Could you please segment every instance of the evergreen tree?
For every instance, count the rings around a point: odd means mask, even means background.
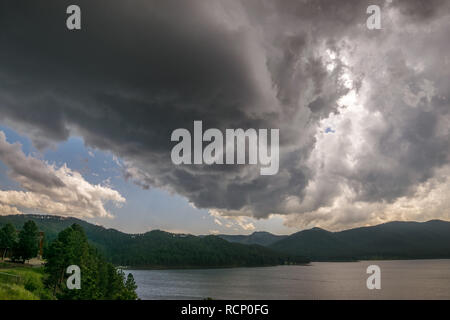
[[[129,272],[125,285],[125,293],[126,299],[124,300],[137,300],[138,298],[137,294],[136,293],[137,286],[134,279],[133,275],[130,273]]]
[[[3,248],[4,250],[2,254],[2,259],[3,261],[7,254],[7,251],[12,249],[15,245],[17,240],[17,236],[15,227],[10,223],[9,223],[5,225],[0,230],[0,248]]]
[[[89,300],[93,299],[112,300],[120,299],[125,300],[131,299],[136,300],[137,296],[134,290],[127,289],[123,272],[116,269],[112,264],[107,262],[89,243],[83,229],[79,225],[75,224],[70,227],[60,232],[57,239],[50,244],[45,254],[46,261],[45,272],[47,275],[46,281],[46,286],[51,289],[58,298],[69,300]],[[81,275],[81,290],[69,290],[66,285],[66,281],[68,276],[65,272],[69,265],[76,265],[80,267]],[[129,288],[134,288],[130,281]]]
[[[37,256],[39,248],[39,234],[37,225],[34,221],[30,220],[25,223],[22,229],[19,234],[19,239],[17,243],[13,249],[13,261],[20,260],[25,264],[25,261]]]

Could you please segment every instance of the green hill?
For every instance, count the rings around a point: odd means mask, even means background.
[[[9,222],[13,223],[19,230],[27,220],[34,220],[41,231],[45,232],[47,241],[54,240],[59,232],[75,223],[79,224],[84,230],[89,240],[108,260],[117,265],[154,268],[218,267],[259,266],[277,265],[287,263],[304,263],[307,259],[295,257],[275,251],[275,250],[257,245],[247,245],[229,242],[216,236],[199,237],[190,235],[174,234],[157,230],[148,232],[144,234],[127,234],[116,230],[94,225],[79,219],[44,215],[13,215],[9,216],[0,216],[0,226]]]
[[[450,222],[435,220],[421,223],[415,222],[392,222],[370,227],[357,228],[338,232],[330,232],[322,229],[316,228],[299,232],[272,244],[270,248],[291,254],[306,256],[315,261],[381,259],[417,259],[450,258]]]
[[[415,222],[392,222],[370,227],[357,228],[338,232],[331,232],[318,228],[298,232],[288,236],[278,236],[265,232],[256,232],[250,235],[195,236],[169,233],[157,230],[141,234],[129,234],[95,225],[79,219],[44,215],[13,215],[11,216],[0,216],[0,225],[10,222],[20,229],[27,220],[34,220],[41,231],[45,232],[47,241],[53,240],[59,232],[75,223],[82,226],[89,240],[108,260],[117,265],[153,268],[214,267],[253,266],[275,265],[287,263],[301,263],[307,260],[318,261],[337,261],[383,259],[417,259],[450,258],[450,222],[435,220],[421,223]]]
[[[268,232],[263,232],[255,232],[249,235],[229,235],[221,234],[217,235],[217,236],[230,242],[233,242],[245,244],[256,244],[264,246],[269,246],[274,243],[278,241],[287,237],[283,235],[275,235]]]

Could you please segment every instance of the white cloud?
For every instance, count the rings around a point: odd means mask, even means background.
[[[330,205],[321,207],[301,214],[293,214],[286,216],[285,225],[289,227],[297,227],[302,228],[319,227],[333,231],[356,227],[374,225],[391,221],[426,221],[434,219],[450,220],[450,199],[448,196],[450,193],[450,165],[436,171],[435,177],[419,185],[414,193],[409,196],[400,197],[391,203],[383,202],[374,202],[354,201],[355,194],[348,189],[343,190],[340,196],[336,198]]]
[[[6,205],[0,203],[0,216],[5,215],[12,215],[21,214],[23,213],[19,210],[17,208]]]
[[[117,191],[108,186],[94,185],[85,180],[79,172],[71,170],[65,164],[58,168],[33,157],[25,155],[21,149],[21,145],[17,143],[11,144],[7,142],[5,134],[0,130],[0,159],[9,169],[8,175],[19,184],[26,191],[6,190],[0,190],[0,213],[20,213],[19,208],[29,209],[43,213],[71,216],[83,218],[90,217],[112,217],[111,213],[105,208],[105,203],[109,201],[117,205],[126,202],[125,198]]]
[[[247,231],[251,231],[255,230],[255,227],[253,223],[248,221],[249,218],[247,217],[242,216],[224,215],[224,212],[218,210],[212,209],[208,211],[213,218],[214,216],[214,222],[219,225],[228,228],[237,230],[236,227],[238,227],[243,230]]]
[[[0,93],[0,120],[15,130],[27,134],[38,148],[78,135],[94,150],[108,151],[124,160],[114,159],[126,178],[144,188],[162,188],[186,198],[194,208],[214,209],[223,227],[252,229],[251,218],[266,218],[273,214],[287,215],[289,224],[301,226],[317,224],[335,229],[379,222],[386,217],[420,219],[436,211],[435,217],[446,216],[446,207],[430,200],[423,208],[417,201],[425,201],[418,192],[423,184],[438,179],[437,170],[450,164],[449,51],[450,1],[429,0],[425,9],[421,0],[399,0],[383,4],[382,30],[368,30],[365,25],[369,1],[295,0],[278,1],[212,0],[185,4],[166,1],[139,6],[111,5],[112,12],[134,19],[118,25],[100,15],[92,43],[83,38],[70,39],[42,25],[30,29],[26,37],[19,33],[25,22],[10,15],[3,31],[2,54],[11,58],[2,67]],[[270,177],[259,176],[252,166],[174,166],[170,160],[170,132],[177,128],[188,128],[199,118],[208,126],[220,128],[280,128],[280,173]],[[46,190],[65,188],[65,181],[38,160],[31,163],[15,152],[11,158],[6,151],[2,156],[14,178],[29,192],[41,189],[45,179]],[[85,68],[85,49],[95,42],[97,52],[109,52],[107,59],[100,55],[88,59],[98,72]],[[70,48],[66,56],[56,55],[59,51],[36,45],[51,37],[58,46]],[[129,41],[137,29],[142,29],[139,55]],[[421,207],[421,215],[401,204],[403,200]],[[20,12],[21,8],[12,2],[10,12]],[[174,6],[187,14],[173,16]],[[156,21],[147,18],[156,13],[161,18]],[[98,5],[91,1],[94,12]],[[113,33],[118,37],[103,37]]]

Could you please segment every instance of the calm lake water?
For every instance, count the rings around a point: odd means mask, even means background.
[[[253,268],[212,269],[178,270],[127,270],[133,274],[138,286],[137,293],[141,299],[202,299],[208,297],[216,299],[450,299],[450,260],[415,260],[403,261],[370,261],[338,263],[319,262],[304,266],[284,266]],[[370,275],[366,274],[366,270],[369,265],[378,265],[381,269],[381,290],[367,290],[366,281]]]

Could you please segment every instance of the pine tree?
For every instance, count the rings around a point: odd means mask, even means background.
[[[12,249],[16,244],[17,240],[17,236],[15,227],[10,223],[9,223],[5,225],[4,225],[0,231],[0,248],[3,248],[4,250],[2,254],[2,259],[3,261],[7,254],[7,251]]]
[[[136,293],[137,286],[134,279],[133,275],[130,272],[127,277],[127,279],[125,285],[126,296],[126,300],[137,300],[138,298],[137,294]]]
[[[19,239],[16,245],[13,250],[13,260],[21,260],[24,264],[25,261],[37,256],[39,248],[39,235],[38,228],[35,222],[30,220],[25,223],[22,229],[19,234]]]
[[[93,299],[112,300],[122,299],[125,300],[131,299],[135,300],[137,297],[135,291],[136,287],[134,280],[129,282],[127,290],[123,272],[117,269],[110,263],[106,262],[94,247],[89,244],[86,236],[81,226],[75,224],[70,227],[60,232],[57,239],[50,244],[45,254],[46,261],[45,272],[47,274],[46,283],[47,287],[51,289],[58,298],[68,300],[89,300]],[[81,290],[69,290],[66,286],[66,281],[68,276],[65,272],[69,265],[75,265],[79,266],[81,273]]]

